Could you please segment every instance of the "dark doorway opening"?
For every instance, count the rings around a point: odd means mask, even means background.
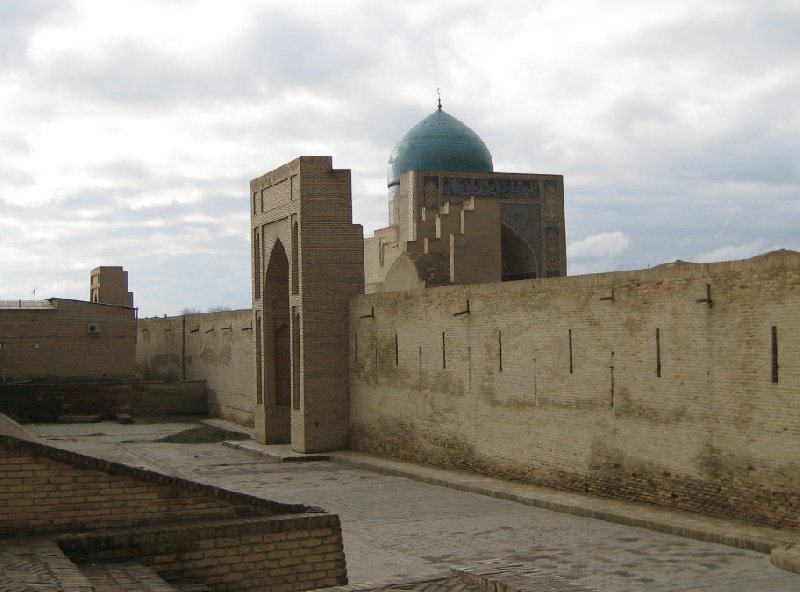
[[[264,347],[263,382],[267,390],[264,399],[265,434],[267,443],[289,443],[291,439],[291,417],[290,413],[291,381],[291,365],[289,327],[290,316],[289,303],[289,263],[283,244],[278,239],[272,249],[264,278],[263,319]]]
[[[501,253],[502,261],[501,273],[502,281],[511,281],[525,279],[534,279],[538,277],[538,267],[534,250],[522,236],[505,224],[501,224]]]

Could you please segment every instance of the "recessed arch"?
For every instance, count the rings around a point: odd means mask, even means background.
[[[263,381],[265,390],[264,405],[265,435],[268,443],[290,443],[291,420],[289,409],[291,382],[291,370],[289,324],[290,320],[289,297],[289,262],[285,248],[280,240],[276,240],[271,250],[264,275],[263,297],[263,346],[264,350]]]
[[[501,267],[502,281],[510,281],[524,279],[530,279],[538,277],[538,267],[535,252],[528,242],[514,230],[505,224],[501,224]]]
[[[272,298],[286,298],[288,307],[288,278],[289,268],[288,259],[284,246],[278,238],[275,242],[271,251],[265,274],[265,296]]]
[[[254,298],[261,299],[261,249],[260,234],[258,230],[254,230],[253,235],[253,242],[254,246],[253,253],[253,268],[254,290]]]
[[[291,274],[292,294],[298,294],[299,292],[299,240],[299,223],[296,219],[292,224],[291,243]]]

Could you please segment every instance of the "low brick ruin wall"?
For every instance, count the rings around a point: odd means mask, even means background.
[[[116,413],[144,416],[151,415],[208,415],[208,408],[206,384],[202,381],[180,382],[66,382],[53,383],[37,382],[0,385],[0,413],[4,413],[16,421],[26,423],[56,422],[59,416],[94,414],[112,418]]]
[[[7,417],[0,415],[0,541],[4,546],[10,539],[38,546],[54,540],[73,563],[132,563],[147,565],[167,581],[200,581],[214,591],[227,592],[271,589],[276,592],[292,592],[340,585],[348,582],[339,516],[299,504],[281,503],[60,449],[33,438]],[[68,564],[60,562],[59,573],[51,574],[61,585],[74,579]],[[47,548],[38,561],[59,561]]]
[[[101,469],[103,462],[98,460],[94,469],[89,462],[80,467],[68,466],[59,461],[18,450],[0,450],[0,482],[4,487],[0,509],[0,536],[47,532],[85,528],[88,523],[97,528],[134,525],[143,521],[201,517],[205,516],[219,518],[237,516],[235,504],[210,496],[205,490],[188,487],[176,487],[170,478],[143,481],[130,475],[109,473]]]
[[[302,514],[289,516],[217,521],[187,521],[154,527],[127,528],[114,531],[61,535],[56,539],[63,552],[75,563],[126,562],[134,561],[150,567],[168,582],[188,579],[201,581],[214,590],[234,591],[269,590],[288,592],[335,586],[347,582],[338,516],[326,514]]]

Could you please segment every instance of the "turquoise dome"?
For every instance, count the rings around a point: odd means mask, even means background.
[[[435,170],[473,172],[494,172],[491,154],[479,136],[462,122],[443,111],[441,107],[409,130],[392,151],[388,165],[388,187],[398,185],[401,174],[413,170]]]

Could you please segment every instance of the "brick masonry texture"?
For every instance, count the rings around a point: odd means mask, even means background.
[[[800,526],[800,400],[796,397],[800,387],[800,254],[778,251],[746,261],[710,264],[671,264],[644,271],[430,289],[426,291],[364,295],[350,299],[351,447],[362,450],[621,499],[642,501],[721,516],[748,519],[778,526]]]
[[[42,535],[49,535],[72,563],[140,563],[149,567],[167,581],[199,580],[215,591],[229,592],[270,589],[280,592],[300,591],[345,584],[347,580],[339,516],[297,504],[284,504],[56,448],[33,439],[5,416],[0,417],[0,550],[11,538],[29,549],[13,554],[5,568],[14,570],[14,579],[7,585],[24,587],[29,574],[46,573],[55,589],[73,589],[67,584],[86,581],[79,569],[65,560]]]
[[[278,504],[117,463],[111,463],[10,435],[0,436],[0,497],[3,501],[0,511],[0,535],[24,534],[82,528],[89,524],[96,528],[133,525],[148,520],[170,520],[203,517],[226,518],[247,514],[270,514],[305,510],[305,506]]]
[[[16,421],[24,423],[56,422],[61,415],[97,415],[112,418],[119,412],[134,415],[187,415],[192,414],[205,415],[208,411],[206,385],[205,381],[183,382],[101,382],[65,381],[50,383],[28,383],[0,384],[0,413],[4,413]]]
[[[175,592],[176,588],[168,584],[153,570],[140,564],[123,563],[121,564],[84,564],[80,566],[80,571],[91,583],[94,592]],[[197,592],[205,592],[209,589],[205,587]]]
[[[156,528],[141,527],[121,529],[116,531],[58,535],[57,542],[69,558],[76,563],[121,562],[135,561],[151,567],[166,581],[198,580],[208,585],[211,590],[228,592],[271,589],[289,592],[327,587],[347,582],[339,522],[335,514],[302,515],[201,522],[185,521]]]
[[[550,592],[597,592],[592,589],[581,586],[562,578],[557,575],[515,562],[498,559],[480,561],[476,565],[466,566],[453,566],[450,571],[455,574],[461,579],[474,585],[485,592],[522,592],[540,590]]]
[[[352,224],[349,170],[333,169],[331,157],[303,156],[250,182],[253,286],[253,325],[256,332],[256,393],[255,434],[260,441],[270,443],[290,443],[299,452],[316,452],[346,447],[348,439],[348,297],[364,291],[362,226]]]
[[[124,270],[121,266],[100,266],[90,271],[90,286],[89,301],[133,308],[133,293],[128,291],[128,272]]]
[[[42,537],[13,537],[5,539],[0,537],[0,591],[5,592],[59,591],[80,592],[98,592],[87,579],[63,553],[55,541]]]
[[[678,262],[642,271],[453,286],[349,297],[349,313],[341,309],[347,295],[356,293],[364,265],[360,228],[350,223],[350,171],[331,169],[331,157],[301,157],[250,182],[253,286],[252,346],[254,371],[234,389],[250,392],[256,438],[263,443],[290,443],[297,452],[312,452],[347,447],[576,491],[782,526],[799,526],[800,438],[798,295],[800,254],[781,250],[745,261],[697,265]],[[554,224],[563,222],[561,177],[541,180],[551,188],[550,211],[539,212]],[[373,239],[394,242],[411,235],[405,209],[399,227]],[[164,367],[175,367],[177,341],[164,338]],[[491,210],[491,200],[465,200],[470,215]],[[400,194],[412,201],[413,172],[401,177]],[[437,202],[439,223],[462,205]],[[429,234],[435,219],[426,211],[417,222]],[[383,267],[390,266],[402,249],[388,248]],[[234,375],[226,373],[216,390],[223,393]],[[466,258],[479,266],[482,254],[476,250]],[[232,349],[231,366],[246,353]],[[341,375],[349,370],[349,392]]]
[[[139,320],[136,354],[137,374],[146,380],[189,381],[206,381],[208,391],[208,414],[252,427],[255,401],[255,349],[252,310],[247,309]]]
[[[0,351],[0,382],[36,378],[90,376],[133,376],[135,372],[136,324],[135,309],[111,305],[53,298],[53,308],[18,309],[12,308],[0,308],[0,343],[4,344]],[[99,326],[99,332],[91,333],[87,330],[90,323]]]

